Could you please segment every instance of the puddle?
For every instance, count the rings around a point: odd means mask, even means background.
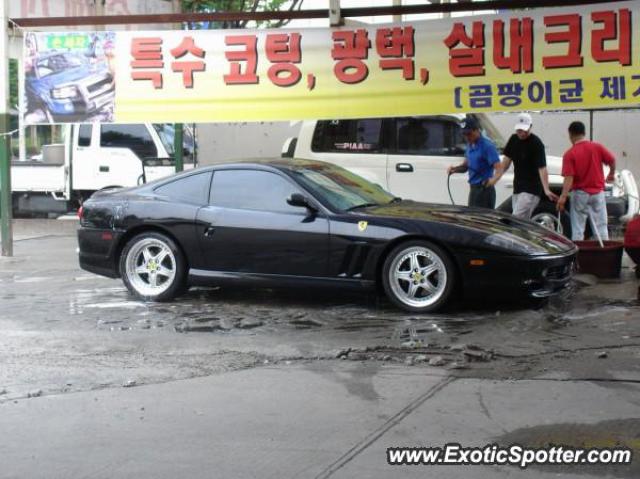
[[[35,283],[47,281],[53,278],[48,277],[24,277],[26,278],[19,277],[15,277],[14,279],[14,283]]]
[[[148,306],[144,303],[138,302],[129,301],[131,302],[118,302],[108,303],[90,304],[86,304],[82,306],[85,308],[95,308],[99,309],[120,308],[138,308],[142,307],[144,308]]]
[[[584,465],[580,464],[564,465],[537,465],[528,467],[538,469],[542,471],[587,474],[601,477],[610,476],[625,478],[640,477],[640,418],[623,419],[604,421],[593,424],[567,423],[547,425],[518,429],[496,438],[497,443],[504,446],[515,444],[532,447],[565,446],[576,448],[601,448],[625,447],[632,449],[634,461],[628,465]]]

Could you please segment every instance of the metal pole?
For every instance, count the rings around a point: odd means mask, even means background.
[[[395,23],[399,23],[402,22],[402,15],[400,14],[394,14],[392,17],[392,21]],[[393,6],[402,6],[402,0],[393,0],[392,3]]]
[[[443,18],[451,18],[451,12],[443,12],[442,17]],[[442,0],[443,5],[444,4],[446,4],[450,3],[450,0]]]
[[[589,111],[590,126],[589,133],[590,141],[593,141],[594,135],[593,136],[594,126],[594,111],[595,110],[591,109]]]
[[[183,163],[183,149],[184,151],[183,142],[183,123],[175,123],[174,126],[174,143],[175,165],[175,171],[178,172],[183,171],[184,168]]]
[[[8,0],[0,0],[0,217],[1,251],[2,256],[13,256],[13,239],[11,217],[12,210],[11,183],[10,175],[11,169],[10,137],[6,134],[9,128],[8,101],[9,93],[8,86],[9,82],[8,67],[8,38],[7,34],[8,16]]]
[[[19,140],[19,160],[22,161],[26,160],[26,130],[23,126],[23,115],[26,110],[24,95],[19,90],[18,101],[18,124],[19,132],[18,130]],[[18,69],[18,85],[24,85],[25,75],[22,55],[19,54],[17,67]]]
[[[336,26],[340,26],[344,23],[341,14],[341,9],[340,0],[329,0],[329,16],[330,26],[334,27]]]

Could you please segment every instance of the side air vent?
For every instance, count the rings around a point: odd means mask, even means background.
[[[371,248],[367,243],[355,243],[347,247],[340,269],[339,277],[359,278],[362,276],[362,272]]]

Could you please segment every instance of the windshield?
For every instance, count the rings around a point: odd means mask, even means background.
[[[505,148],[506,142],[502,135],[496,127],[489,119],[486,115],[482,114],[474,114],[475,118],[480,125],[482,131],[485,136],[492,140],[496,147],[501,151]]]
[[[173,124],[152,124],[157,133],[167,152],[171,156],[173,156],[175,152],[174,147],[175,129]],[[195,144],[194,137],[190,126],[185,124],[183,127],[183,145],[185,149],[184,155],[190,159],[192,159],[194,154]]]
[[[85,65],[86,62],[81,56],[68,54],[66,55],[57,55],[46,58],[37,62],[37,66],[38,76],[42,78],[51,74],[78,67]]]
[[[394,196],[389,193],[376,184],[370,182],[361,177],[335,165],[313,163],[291,170],[291,173],[301,185],[305,187],[319,199],[335,210],[345,211],[359,207],[388,204],[394,200]]]

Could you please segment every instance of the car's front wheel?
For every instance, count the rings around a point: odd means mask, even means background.
[[[388,298],[397,306],[411,312],[432,312],[442,307],[448,300],[454,288],[455,278],[455,272],[453,262],[445,251],[440,247],[428,241],[416,240],[400,244],[390,252],[383,265],[382,274],[383,287]]]
[[[145,301],[162,301],[172,299],[182,291],[186,280],[186,264],[183,254],[172,239],[160,233],[154,232],[146,232],[133,237],[125,246],[120,257],[120,271],[125,285],[132,294]]]

